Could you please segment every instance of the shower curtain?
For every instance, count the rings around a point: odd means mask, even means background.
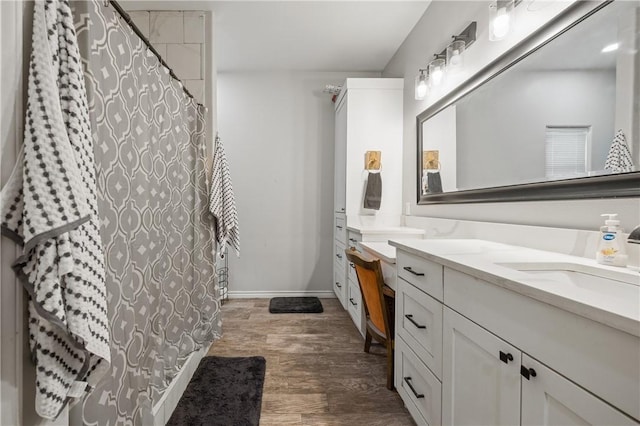
[[[147,424],[151,422],[151,410],[191,353],[208,345],[220,335],[219,299],[214,264],[214,240],[211,218],[207,210],[207,179],[205,171],[205,109],[184,93],[181,86],[168,72],[114,9],[98,0],[72,2],[87,86],[91,123],[94,138],[101,234],[105,250],[108,310],[112,339],[111,353],[112,369],[89,396],[75,408],[72,417],[86,425]]]

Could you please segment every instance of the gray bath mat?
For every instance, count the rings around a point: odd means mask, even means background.
[[[270,299],[269,312],[272,313],[323,313],[323,307],[320,301],[317,297],[278,297]]]
[[[231,358],[210,356],[203,358],[167,424],[169,426],[194,426],[198,425],[219,426],[239,425],[254,426],[259,425],[263,388],[266,366],[266,360],[262,357],[253,357]]]

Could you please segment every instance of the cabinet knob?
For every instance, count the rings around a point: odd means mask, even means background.
[[[508,364],[509,361],[513,361],[514,359],[511,353],[505,353],[501,351],[499,353],[499,357],[501,361],[507,364]]]
[[[532,368],[526,368],[525,366],[521,366],[521,375],[528,380],[530,380],[530,377],[536,377],[537,375],[536,371]]]
[[[342,285],[338,282],[335,283],[335,284],[338,288],[342,288]]]

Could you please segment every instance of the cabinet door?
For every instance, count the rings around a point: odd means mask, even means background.
[[[522,364],[524,369],[531,372],[528,378],[522,377],[522,426],[559,425],[567,426],[574,425],[636,425],[639,424],[609,405],[527,355],[523,354]]]
[[[484,329],[445,306],[443,322],[443,384],[442,421],[443,425],[516,425],[520,423],[520,374],[521,352]]]
[[[342,213],[346,213],[346,182],[347,128],[347,94],[342,100],[341,104],[337,107],[335,115],[335,157],[334,197],[334,204],[335,212]]]

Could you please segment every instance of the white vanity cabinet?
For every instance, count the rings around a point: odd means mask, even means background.
[[[432,255],[423,257],[415,250],[405,250],[399,242],[391,241],[397,248],[398,287],[396,299],[396,388],[418,424],[462,425],[467,424],[498,425],[639,425],[640,412],[640,337],[531,297],[525,287],[517,291],[505,287],[504,280],[487,281],[489,276],[480,272],[481,278],[456,270],[458,265],[449,260],[443,266]],[[477,250],[469,249],[471,262],[477,262]],[[424,401],[428,392],[433,401]],[[411,386],[403,381],[409,375]],[[409,247],[421,246],[417,242]]]
[[[401,192],[397,189],[402,187],[403,92],[404,78],[348,78],[345,82],[335,104],[334,238],[336,245],[340,243],[342,250],[356,243],[347,240],[347,222],[350,217],[357,218],[365,215],[368,223],[373,226],[400,221],[402,200]],[[363,209],[366,175],[364,163],[366,151],[381,151],[382,175],[382,196],[380,210]],[[334,273],[333,290],[345,309],[350,306],[355,310],[350,301],[349,284],[346,265],[335,257],[337,253],[334,247]],[[364,318],[360,303],[354,317]],[[355,301],[359,290],[356,280],[353,292]],[[356,323],[363,334],[363,320]],[[341,279],[334,279],[340,273]]]

